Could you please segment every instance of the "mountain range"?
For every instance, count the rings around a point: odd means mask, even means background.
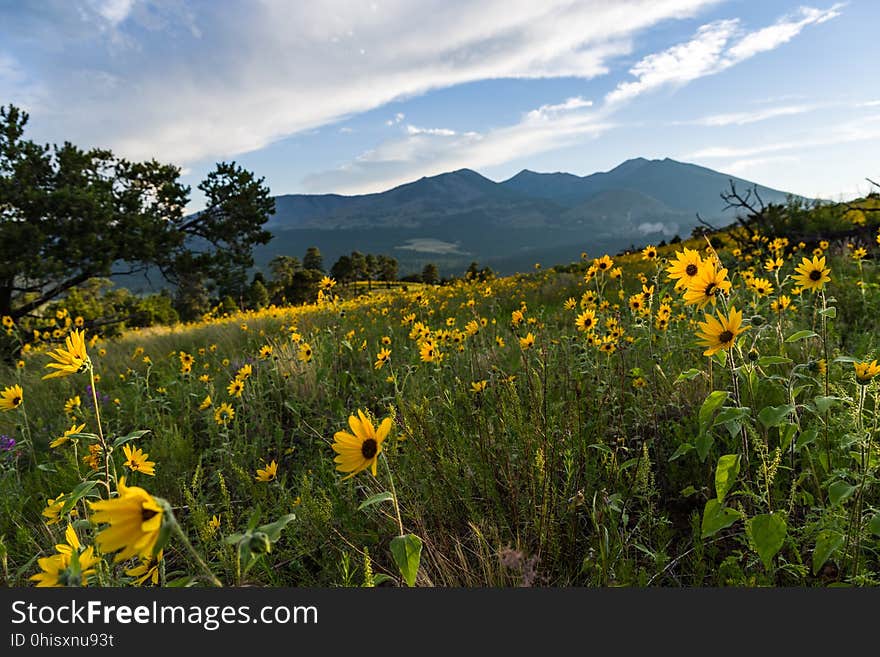
[[[274,234],[270,243],[255,250],[256,265],[263,270],[274,255],[302,255],[308,246],[318,246],[328,268],[340,256],[354,250],[397,257],[401,274],[420,270],[427,262],[434,262],[443,274],[460,274],[472,260],[502,273],[533,268],[534,263],[554,264],[578,259],[580,253],[616,252],[630,246],[688,236],[698,223],[697,214],[717,227],[732,223],[736,218],[720,196],[732,180],[741,191],[755,186],[765,202],[785,202],[789,194],[703,167],[670,159],[629,159],[610,171],[581,176],[561,172],[543,173],[525,170],[502,182],[495,182],[468,168],[419,179],[383,192],[355,196],[297,194],[276,196],[276,213],[265,226]]]

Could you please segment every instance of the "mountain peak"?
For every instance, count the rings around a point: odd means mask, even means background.
[[[612,169],[609,173],[623,173],[635,171],[653,162],[643,157],[638,157],[636,158],[628,159]]]

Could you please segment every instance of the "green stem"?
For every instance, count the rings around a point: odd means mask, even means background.
[[[25,405],[21,403],[20,408],[21,408],[24,422],[24,430],[27,436],[26,440],[31,456],[32,461],[35,467],[36,465],[36,458],[35,447],[33,443],[28,417]]]
[[[171,519],[173,531],[177,534],[181,541],[204,572],[209,582],[216,587],[223,587],[222,583],[211,570],[204,561],[199,553],[195,549],[181,528],[176,518],[172,514]]]
[[[392,473],[387,458],[383,451],[382,455],[383,463],[384,461],[388,473],[392,496],[392,499],[396,514],[399,530],[399,535],[403,537],[404,532],[397,494]]]
[[[88,368],[90,379],[90,385],[95,411],[98,434],[104,457],[104,471],[105,477],[104,484],[109,498],[111,492],[109,467],[110,453],[103,433],[100,415],[99,402],[97,394],[93,368],[90,363]]]

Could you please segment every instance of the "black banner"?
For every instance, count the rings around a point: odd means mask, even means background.
[[[0,655],[13,655],[32,651],[105,650],[129,654],[154,654],[197,646],[200,651],[220,650],[225,656],[231,650],[264,651],[277,648],[314,649],[334,654],[346,652],[394,654],[405,646],[407,653],[429,648],[432,655],[439,649],[471,655],[475,650],[526,652],[575,647],[578,654],[596,652],[600,646],[614,645],[628,653],[637,648],[654,651],[664,646],[679,652],[705,651],[713,655],[717,648],[737,646],[754,654],[768,654],[771,645],[789,651],[799,644],[814,649],[826,643],[838,650],[851,641],[859,643],[871,636],[878,594],[871,590],[720,589],[682,590],[660,589],[297,589],[244,588],[229,589],[0,589]]]

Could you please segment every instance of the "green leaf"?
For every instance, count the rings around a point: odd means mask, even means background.
[[[295,514],[286,514],[275,521],[258,527],[256,532],[262,532],[266,534],[271,542],[273,543],[278,541],[284,528],[292,521],[296,518]]]
[[[802,392],[811,388],[813,386],[810,384],[806,384],[798,386],[792,388],[792,399],[795,400],[800,394]]]
[[[812,428],[802,432],[798,437],[795,446],[796,451],[810,444],[816,440],[818,436],[818,429]]]
[[[96,486],[98,482],[94,480],[90,480],[82,482],[76,486],[69,496],[64,497],[64,504],[61,508],[58,514],[59,518],[68,514],[74,507],[79,500],[85,496]]]
[[[838,402],[843,400],[842,398],[834,396],[816,396],[813,401],[819,414],[824,414],[833,406]]]
[[[747,407],[723,407],[715,418],[714,425],[722,425],[732,421],[741,421],[751,415],[751,409]]]
[[[853,486],[844,481],[836,481],[829,486],[828,490],[830,504],[834,506],[848,499],[856,490],[856,486]]]
[[[171,588],[182,588],[189,587],[191,583],[198,581],[192,576],[186,575],[166,582],[165,586]]]
[[[748,521],[748,530],[757,551],[767,570],[772,569],[773,559],[783,546],[787,531],[786,523],[781,515],[769,513],[756,516]]]
[[[729,393],[726,391],[713,391],[707,396],[700,409],[699,414],[700,432],[704,432],[711,426],[711,422],[714,412],[727,400]]]
[[[797,426],[794,424],[787,424],[784,428],[780,428],[780,448],[783,452],[790,446],[795,434],[797,431]]]
[[[633,458],[626,461],[619,466],[619,471],[624,471],[631,468],[635,466],[640,462],[641,458]]]
[[[681,490],[679,494],[684,497],[688,497],[698,492],[696,488],[692,485],[690,485],[685,488]]]
[[[795,342],[804,339],[814,337],[819,337],[817,333],[809,330],[802,330],[798,331],[785,339],[786,344],[787,343]]]
[[[784,423],[788,417],[795,409],[794,405],[787,404],[779,406],[769,406],[764,408],[759,412],[758,417],[759,421],[767,428],[778,426]]]
[[[128,442],[139,439],[148,433],[150,433],[149,429],[145,430],[140,430],[134,431],[124,436],[121,436],[115,439],[112,445],[113,449],[115,449]]]
[[[747,407],[723,407],[714,420],[714,426],[723,425],[733,439],[740,433],[743,421],[751,416],[751,409]]]
[[[772,365],[786,364],[794,362],[790,358],[779,356],[762,356],[757,361],[758,366],[765,367]]]
[[[694,379],[703,373],[702,370],[696,368],[692,368],[687,370],[680,373],[674,382],[676,384],[686,380],[692,380]]]
[[[689,443],[683,443],[678,446],[668,460],[670,462],[675,460],[695,449],[693,445]]]
[[[876,513],[873,517],[869,522],[868,526],[870,531],[876,536],[880,537],[880,513]]]
[[[421,539],[413,534],[395,537],[391,542],[390,547],[392,555],[396,564],[408,586],[414,586],[419,567],[422,547],[422,543]]]
[[[247,528],[246,532],[253,532],[256,528],[258,524],[261,513],[261,509],[259,504],[253,511],[248,521]]]
[[[831,306],[821,310],[819,310],[819,315],[822,316],[833,319],[836,318],[836,307]]]
[[[357,511],[360,511],[373,505],[383,502],[393,500],[393,494],[387,491],[383,491],[370,497],[360,504]]]
[[[740,513],[734,509],[726,508],[719,503],[717,499],[713,498],[708,500],[705,506],[702,520],[701,535],[704,539],[714,535],[723,529],[728,527],[741,518]]]
[[[843,534],[833,530],[824,530],[819,533],[813,553],[812,558],[812,571],[815,576],[821,568],[828,560],[832,554],[842,546],[845,538]]]
[[[701,462],[705,462],[706,459],[714,443],[714,436],[709,432],[702,432],[697,438],[695,442],[695,447]]]
[[[728,454],[720,457],[716,466],[715,479],[715,484],[717,500],[719,504],[723,503],[724,499],[734,484],[740,470],[740,456],[737,454]]]

